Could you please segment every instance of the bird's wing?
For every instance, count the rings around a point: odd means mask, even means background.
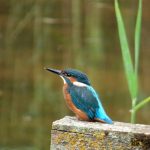
[[[70,90],[68,92],[70,93],[72,100],[76,107],[86,113],[90,119],[94,119],[96,112],[97,108],[98,110],[100,106],[98,105],[101,105],[101,102],[100,102],[98,97],[95,91],[92,87],[88,86],[82,87],[72,86]]]

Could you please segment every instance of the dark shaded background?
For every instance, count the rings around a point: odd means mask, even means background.
[[[0,0],[0,149],[30,150],[43,149],[49,149],[50,141],[50,132],[52,121],[59,119],[67,115],[73,115],[68,109],[63,98],[62,89],[62,81],[57,77],[47,72],[43,69],[45,66],[59,69],[68,68],[76,68],[88,74],[92,84],[99,94],[106,110],[109,115],[114,120],[126,122],[130,122],[130,115],[131,101],[124,73],[117,30],[115,15],[114,11],[113,0],[23,0]],[[150,85],[149,72],[150,64],[149,60],[150,56],[150,22],[149,18],[150,0],[143,0],[142,42],[140,55],[139,82],[140,87],[139,100],[149,96]],[[134,50],[134,30],[138,1],[121,0],[122,11],[126,26],[131,49]],[[147,105],[137,113],[137,123],[150,124],[149,113],[150,105]]]

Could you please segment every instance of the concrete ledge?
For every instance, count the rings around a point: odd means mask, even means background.
[[[94,122],[78,121],[75,117],[71,117],[67,116],[62,119],[53,122],[51,134],[51,150],[150,150],[150,125],[132,124],[128,123],[116,122],[112,125],[99,123],[100,122]]]

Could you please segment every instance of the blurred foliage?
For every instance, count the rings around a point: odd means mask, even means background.
[[[50,130],[52,121],[60,118],[66,115],[72,114],[65,105],[62,92],[62,80],[45,72],[43,68],[47,66],[60,69],[67,68],[75,68],[87,73],[91,81],[92,85],[96,88],[109,115],[114,120],[124,121],[129,122],[130,113],[127,113],[130,106],[130,98],[126,84],[123,70],[123,66],[119,49],[119,41],[117,36],[115,14],[112,0],[89,0],[85,1],[75,0],[28,0],[24,1],[12,0],[8,1],[0,0],[0,89],[0,121],[1,125],[0,132],[0,149],[49,149],[50,141]],[[149,63],[149,39],[145,38],[142,45],[140,72],[140,79],[141,89],[140,97],[142,98],[149,94],[149,71],[148,67]],[[136,17],[135,12],[136,1],[131,2],[123,1],[123,16],[129,16],[126,21],[127,33],[129,37],[132,37],[133,25]],[[147,15],[149,11],[149,1],[145,1],[144,6],[145,10],[143,13],[143,36],[148,37],[149,33],[149,16]],[[137,116],[137,122],[149,124],[149,105]],[[129,42],[133,43],[132,39],[129,38]]]
[[[118,0],[115,0],[115,8],[116,16],[118,27],[119,36],[121,48],[123,60],[125,71],[126,76],[131,97],[132,102],[131,117],[131,123],[135,123],[136,119],[136,113],[138,110],[139,109],[149,102],[150,102],[150,100],[148,97],[137,104],[138,96],[138,88],[139,90],[138,83],[138,73],[139,59],[140,45],[141,33],[142,15],[142,0],[139,0],[137,15],[135,30],[135,35],[134,39],[135,43],[134,52],[134,60],[135,58],[134,65],[131,57],[131,53],[130,51],[125,28],[121,12],[119,6]]]

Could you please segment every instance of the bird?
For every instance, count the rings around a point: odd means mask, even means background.
[[[68,69],[60,70],[49,68],[43,68],[59,76],[63,79],[64,84],[63,85],[63,91],[64,97],[68,106],[71,111],[73,111],[78,119],[79,120],[85,121],[98,122],[110,124],[114,124],[113,123],[112,119],[107,115],[105,111],[98,95],[94,88],[92,86],[86,74],[78,70],[74,69]]]

